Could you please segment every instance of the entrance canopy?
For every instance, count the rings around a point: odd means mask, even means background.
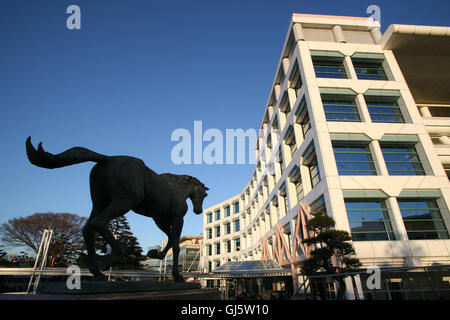
[[[274,260],[255,260],[253,261],[230,261],[223,265],[216,268],[212,273],[214,275],[225,278],[256,277],[268,277],[287,276],[291,276],[291,269],[284,269]]]

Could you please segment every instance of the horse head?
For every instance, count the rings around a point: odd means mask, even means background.
[[[194,186],[192,190],[191,195],[188,197],[191,199],[193,206],[193,210],[195,214],[201,214],[203,211],[202,207],[204,199],[207,195],[206,190],[210,189],[204,186]]]

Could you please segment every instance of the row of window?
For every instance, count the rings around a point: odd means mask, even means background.
[[[361,118],[356,103],[356,97],[351,95],[339,95],[321,94],[322,101],[327,121],[357,122],[361,122]],[[364,96],[372,122],[379,123],[404,123],[405,121],[398,102],[398,97],[394,96],[376,96],[366,95]]]
[[[333,144],[333,148],[339,175],[377,175],[377,173],[371,153],[368,145],[350,145],[341,142]],[[426,175],[414,145],[388,144],[380,143],[381,149],[389,175]]]
[[[221,243],[219,242],[212,244],[208,244],[204,247],[206,247],[206,254],[207,256],[218,255],[222,253],[240,252],[240,238],[237,238],[232,240],[227,240],[223,242],[224,246],[224,252],[221,252]],[[232,247],[232,242],[234,242],[234,243]]]
[[[322,78],[330,78],[347,79],[349,78],[344,65],[344,56],[339,54],[332,56],[314,55],[314,52],[312,55],[313,64],[316,76]],[[360,58],[352,57],[351,61],[358,79],[363,80],[389,80],[383,67],[383,58]]]
[[[214,211],[214,216],[211,212],[207,213],[206,214],[206,222],[208,223],[212,223],[213,221],[213,217],[214,217],[214,221],[217,221],[221,219],[221,211],[222,210],[218,209]],[[231,208],[228,204],[228,206],[224,207],[224,218],[226,218],[230,216],[231,214]],[[239,212],[239,201],[237,201],[232,204],[233,208],[233,213],[236,214]]]
[[[385,200],[349,199],[345,199],[345,204],[351,231],[353,241],[367,241],[390,240],[396,240],[395,235]],[[449,235],[436,202],[436,200],[432,199],[421,200],[403,199],[398,198],[398,203],[409,240],[436,239],[449,239]]]
[[[213,228],[207,228],[206,231],[206,238],[208,239],[212,239],[214,235],[214,237],[220,237],[221,235],[221,229],[220,225],[218,225]],[[233,232],[239,232],[240,230],[240,223],[239,219],[235,219],[237,220],[233,220]],[[224,229],[224,234],[226,235],[231,234],[232,230],[231,229],[231,223],[229,222],[223,225]]]
[[[387,205],[385,199],[358,199],[350,198],[345,200],[345,206],[351,231],[352,241],[393,241],[397,240]],[[449,234],[435,199],[410,199],[398,198],[397,201],[401,214],[404,226],[409,240],[416,240],[449,239]],[[221,242],[206,245],[206,255],[209,256],[240,251],[240,238],[223,241],[223,247]],[[317,207],[313,210],[326,210],[324,203],[321,206],[311,205]],[[224,249],[223,253],[220,249]]]

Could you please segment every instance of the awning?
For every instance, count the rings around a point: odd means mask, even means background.
[[[230,278],[253,277],[253,278],[268,277],[291,276],[291,269],[284,269],[274,260],[254,260],[252,261],[230,261],[223,265],[216,268],[212,273],[214,275],[220,277],[226,278]]]

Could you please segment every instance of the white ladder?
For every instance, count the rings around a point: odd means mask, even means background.
[[[41,240],[38,252],[36,257],[35,262],[31,276],[28,285],[27,290],[27,294],[36,294],[37,289],[40,279],[42,272],[46,265],[48,251],[50,243],[53,233],[53,229],[45,229],[43,234]],[[37,268],[40,263],[39,270]],[[32,292],[31,289],[32,285],[33,287]]]

